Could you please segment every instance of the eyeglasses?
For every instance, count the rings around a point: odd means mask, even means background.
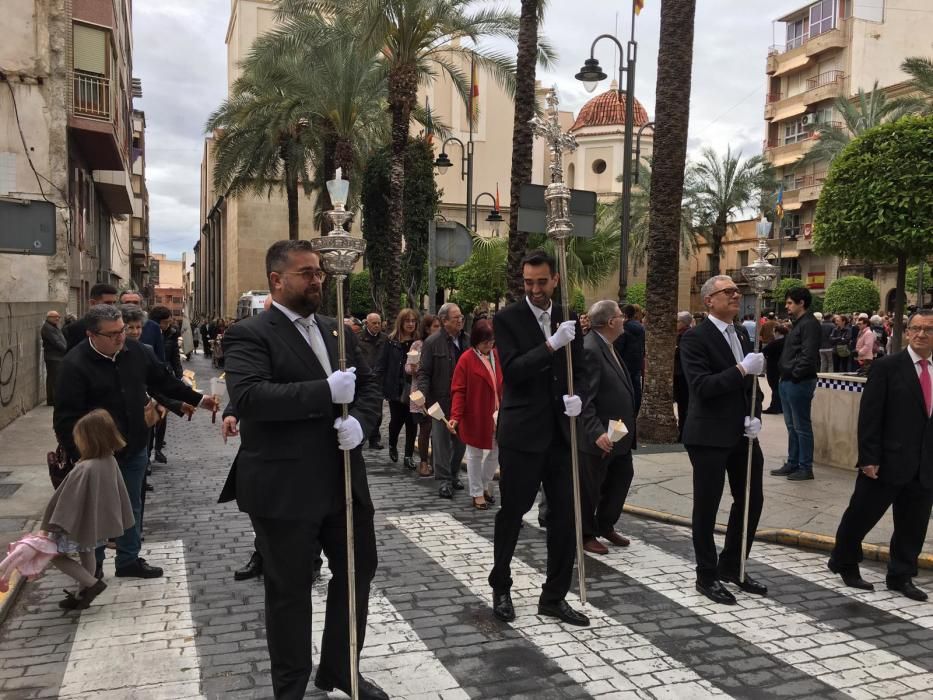
[[[113,340],[126,335],[127,331],[125,326],[119,330],[110,332],[109,333],[93,332],[96,335],[108,338]]]
[[[933,326],[910,326],[907,330],[917,335],[924,335],[933,336]]]
[[[718,290],[710,294],[709,296],[712,297],[718,294],[723,294],[729,296],[739,296],[742,292],[736,287],[731,287]]]
[[[309,268],[296,271],[285,271],[278,273],[285,275],[300,275],[306,280],[314,280],[323,281],[327,274],[321,269],[315,269]]]

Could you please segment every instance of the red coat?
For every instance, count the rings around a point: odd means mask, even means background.
[[[457,432],[460,439],[464,444],[481,449],[492,449],[495,430],[493,415],[497,407],[496,396],[501,404],[502,394],[502,376],[498,353],[493,349],[496,378],[495,388],[488,368],[471,348],[462,354],[456,366],[451,383],[451,393],[452,399],[450,420],[457,420]]]

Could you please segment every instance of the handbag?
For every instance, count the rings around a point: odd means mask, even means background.
[[[144,420],[147,427],[151,428],[158,424],[161,418],[160,414],[157,408],[157,403],[153,400],[151,398],[144,408]]]
[[[47,460],[50,478],[53,488],[57,489],[64,480],[67,475],[72,471],[75,465],[60,443],[54,451],[47,452]]]
[[[842,358],[846,358],[850,357],[851,353],[851,349],[847,343],[842,343],[836,345],[834,349],[836,356]]]

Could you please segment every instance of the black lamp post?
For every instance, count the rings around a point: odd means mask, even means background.
[[[455,142],[460,146],[464,156],[461,165],[461,179],[466,181],[466,229],[472,229],[471,207],[473,182],[473,154],[472,127],[471,128],[471,139],[465,144],[455,136],[445,139],[441,147],[441,152],[433,163],[440,174],[444,174],[453,164],[446,152],[446,147],[449,142]]]
[[[635,140],[636,143],[635,150],[633,180],[634,184],[639,184],[639,177],[641,158],[641,140],[644,130],[650,127],[654,132],[655,126],[654,121],[649,121],[640,127]]]
[[[498,203],[494,195],[488,192],[482,192],[475,197],[473,204],[473,221],[478,223],[478,202],[482,197],[487,196],[492,199],[494,208],[487,216],[485,220],[493,225],[493,237],[499,237],[499,229],[498,224],[502,223],[504,220],[498,207]]]
[[[628,50],[625,62],[620,58],[626,53],[623,46],[615,36],[608,34],[600,35],[592,42],[590,56],[575,77],[583,83],[586,90],[592,92],[598,83],[607,77],[594,56],[595,46],[601,39],[608,39],[615,43],[620,53],[618,88],[618,96],[626,95],[625,123],[624,134],[622,179],[623,183],[622,202],[619,283],[618,297],[621,302],[627,297],[632,173],[633,130],[635,97],[634,93],[637,44],[634,40],[634,10],[633,8],[631,37],[627,45]],[[626,89],[622,90],[623,74],[626,79]]]

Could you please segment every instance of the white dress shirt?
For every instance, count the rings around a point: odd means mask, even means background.
[[[326,374],[330,376],[332,369],[320,329],[313,314],[303,317],[290,309],[273,300],[272,305],[281,311],[296,327],[303,338],[315,354]]]
[[[919,382],[920,378],[921,366],[918,364],[923,358],[918,354],[908,345],[907,350],[913,364],[913,366]],[[933,383],[933,355],[929,358],[926,358],[928,362],[926,367],[926,371],[931,379],[931,383]]]
[[[550,328],[551,327],[553,303],[550,303],[546,309],[541,309],[533,304],[530,299],[526,296],[526,302],[534,314],[535,318],[545,337],[545,339],[550,338],[551,334]],[[548,314],[546,323],[542,321],[543,314]]]
[[[737,362],[741,362],[743,358],[743,353],[740,342],[734,328],[734,324],[726,322],[710,314],[708,320],[714,323],[718,329],[723,335],[727,343],[732,350],[735,358]],[[729,333],[730,327],[734,333]],[[733,343],[732,338],[735,338],[735,343]]]

